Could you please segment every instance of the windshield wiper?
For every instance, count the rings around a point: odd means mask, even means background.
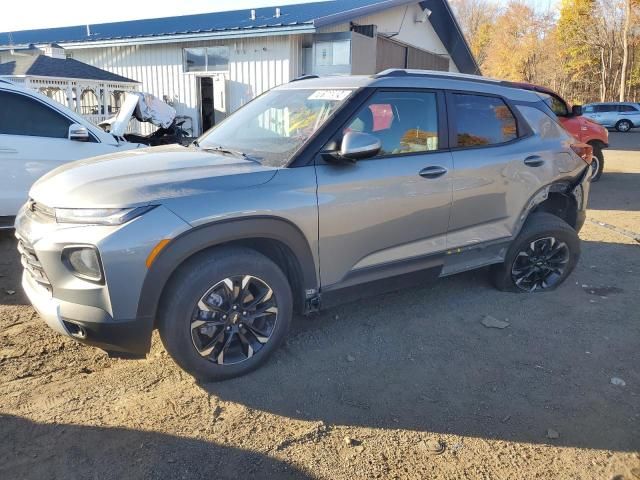
[[[206,151],[210,151],[237,156],[261,164],[261,163],[258,159],[247,154],[241,151],[227,148],[222,146],[217,146],[215,147],[203,147],[202,149]]]

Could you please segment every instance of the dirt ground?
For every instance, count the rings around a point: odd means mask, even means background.
[[[265,367],[241,379],[215,384],[198,384],[174,365],[155,336],[151,353],[146,360],[113,360],[97,349],[81,346],[48,330],[29,305],[19,286],[19,264],[11,235],[0,237],[0,479],[246,478],[294,479],[458,479],[640,479],[640,245],[634,237],[640,238],[640,132],[612,135],[603,179],[593,186],[588,220],[582,232],[583,254],[578,268],[566,284],[555,292],[532,296],[496,292],[489,284],[486,270],[463,274],[421,287],[344,305],[310,319],[298,318],[288,341]],[[505,329],[487,328],[480,322],[486,314],[510,323]],[[445,448],[441,454],[434,453],[434,440]],[[624,385],[612,384],[612,378],[622,379]]]

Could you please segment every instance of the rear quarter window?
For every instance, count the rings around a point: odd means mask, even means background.
[[[568,134],[557,122],[557,121],[537,108],[521,105],[517,105],[517,109],[533,131],[543,139],[560,139],[567,138]]]

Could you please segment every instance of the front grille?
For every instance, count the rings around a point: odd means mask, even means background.
[[[18,250],[21,256],[21,263],[26,272],[30,275],[33,280],[43,287],[51,294],[51,283],[47,277],[34,249],[28,241],[18,235],[16,235],[18,239]]]

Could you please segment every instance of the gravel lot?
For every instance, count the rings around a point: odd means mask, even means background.
[[[497,292],[489,285],[486,270],[463,274],[432,284],[345,305],[309,319],[298,318],[288,341],[267,366],[243,378],[218,384],[199,384],[178,369],[166,355],[157,337],[146,360],[119,360],[54,334],[41,322],[20,291],[18,261],[11,235],[0,236],[0,478],[115,478],[249,478],[368,479],[373,478],[640,479],[640,207],[640,132],[625,134],[612,133],[603,179],[593,186],[588,220],[582,232],[583,254],[578,268],[563,287],[552,293],[530,296]],[[486,328],[481,322],[485,314],[510,323],[505,329]],[[622,380],[624,385],[611,384],[614,377]],[[437,455],[438,442],[445,450]]]

